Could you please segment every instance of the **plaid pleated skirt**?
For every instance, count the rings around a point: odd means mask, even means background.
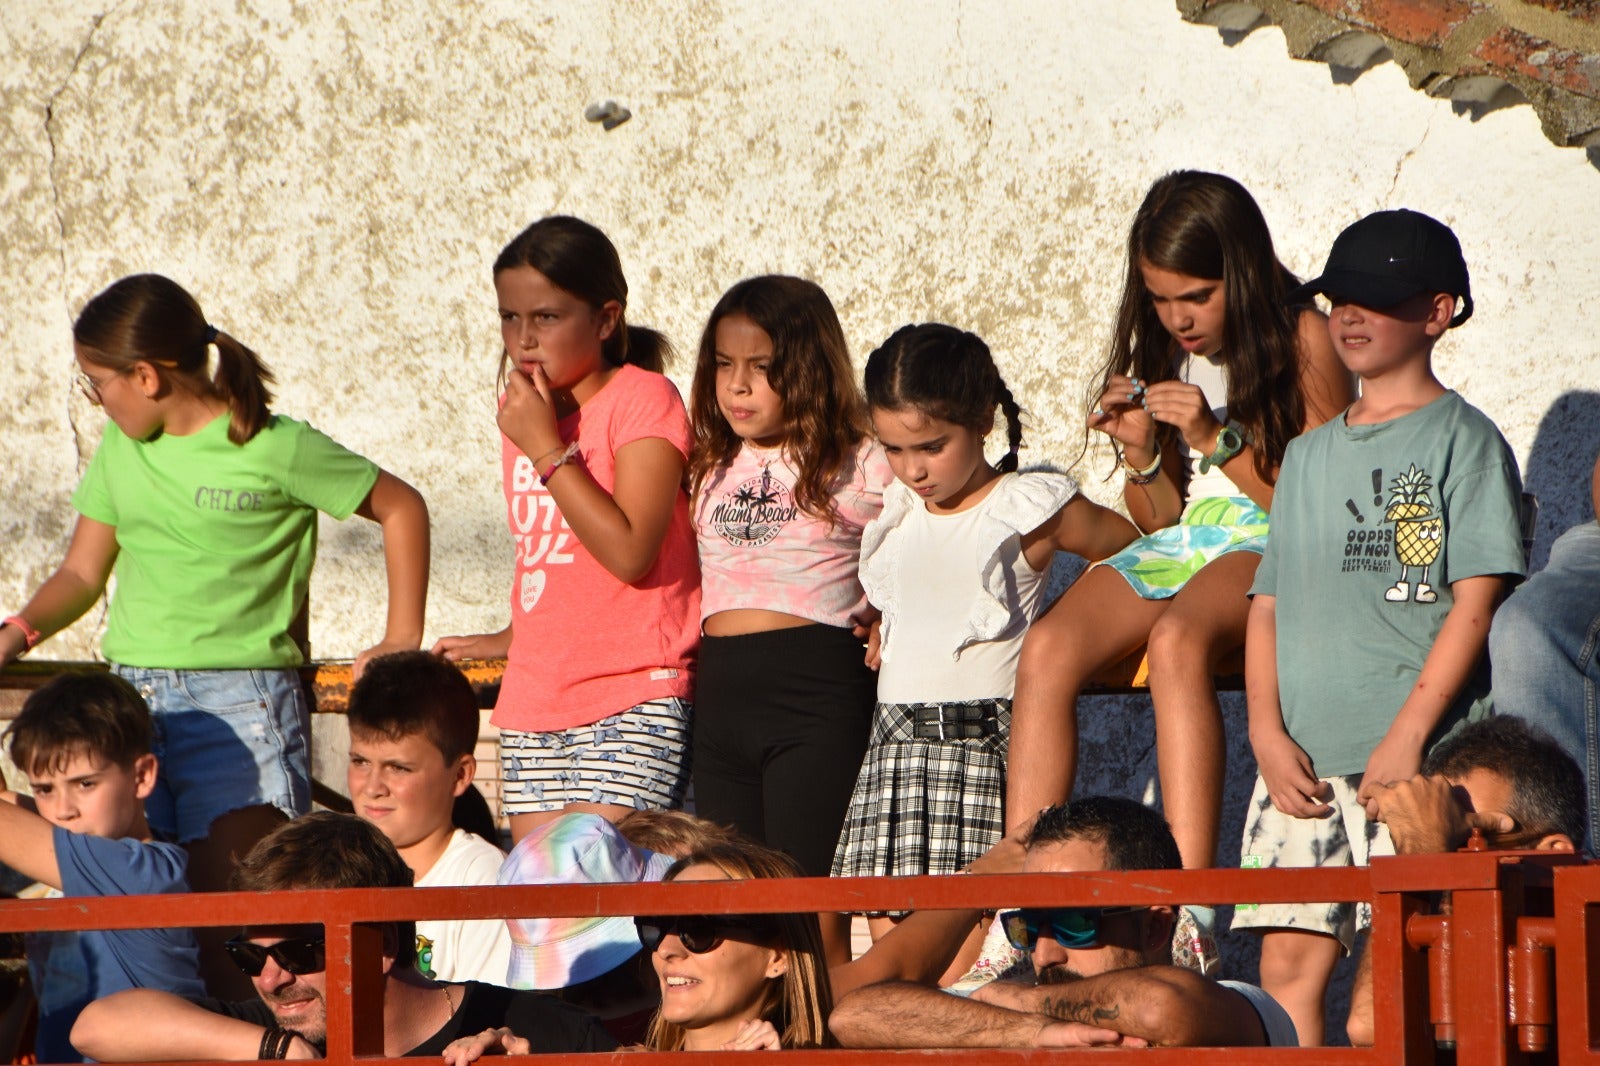
[[[1009,698],[941,703],[880,703],[876,706],[869,748],[852,794],[832,869],[833,876],[875,876],[953,873],[980,856],[1000,839],[1004,830],[1005,765],[1012,708]]]

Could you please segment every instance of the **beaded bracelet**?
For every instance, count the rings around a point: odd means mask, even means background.
[[[1163,457],[1158,445],[1155,451],[1154,458],[1147,468],[1137,469],[1127,465],[1125,455],[1121,458],[1126,469],[1126,481],[1131,484],[1140,485],[1149,484],[1156,480],[1160,473]]]
[[[539,474],[541,482],[547,483],[554,472],[577,456],[579,451],[579,442],[574,439],[562,452],[546,469]]]
[[[38,644],[42,638],[41,632],[31,626],[28,621],[18,614],[13,614],[0,621],[0,625],[11,625],[17,628],[22,632],[24,641],[24,650],[30,650]]]

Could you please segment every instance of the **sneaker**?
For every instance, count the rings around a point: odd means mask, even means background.
[[[1172,947],[1173,964],[1211,977],[1220,977],[1221,968],[1220,955],[1215,935],[1215,910],[1212,906],[1179,906]]]

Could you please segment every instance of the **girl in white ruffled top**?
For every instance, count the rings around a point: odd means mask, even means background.
[[[878,699],[868,753],[854,790],[832,873],[847,876],[945,874],[960,870],[1000,839],[1004,825],[1005,765],[1011,701],[1022,637],[1041,606],[1048,569],[1057,550],[1099,560],[1129,544],[1138,533],[1127,519],[1082,497],[1073,479],[1057,473],[1015,473],[1021,438],[1020,411],[983,340],[949,325],[903,326],[869,357],[864,378],[872,425],[898,480],[885,491],[883,511],[862,534],[861,576],[868,598],[883,614],[868,654],[879,662]],[[1008,449],[998,464],[987,461],[984,446],[999,406],[1006,420]],[[886,932],[889,915],[874,917],[874,935]]]

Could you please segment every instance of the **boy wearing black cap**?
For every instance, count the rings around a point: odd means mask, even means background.
[[[1489,713],[1486,641],[1493,609],[1524,568],[1519,529],[1520,480],[1514,457],[1493,422],[1434,377],[1430,352],[1440,337],[1473,313],[1468,274],[1456,236],[1445,225],[1425,215],[1401,209],[1370,214],[1337,237],[1323,274],[1290,294],[1295,302],[1328,296],[1330,338],[1343,363],[1361,379],[1361,397],[1342,414],[1290,443],[1277,483],[1269,543],[1251,591],[1246,667],[1250,738],[1260,770],[1241,849],[1247,866],[1365,865],[1371,855],[1394,853],[1369,790],[1416,775],[1426,749],[1459,722]],[[1323,998],[1333,966],[1352,946],[1357,916],[1353,904],[1266,905],[1237,911],[1233,927],[1262,929],[1261,984],[1292,1014],[1303,1046],[1323,1042]]]

